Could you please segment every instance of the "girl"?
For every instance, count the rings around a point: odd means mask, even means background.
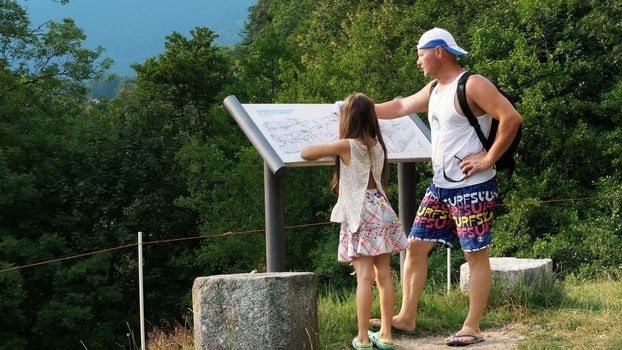
[[[357,279],[356,302],[357,307],[358,335],[352,341],[353,349],[371,349],[373,345],[381,349],[393,349],[391,330],[394,302],[394,291],[390,266],[390,256],[395,252],[406,249],[408,241],[395,213],[387,200],[383,187],[388,175],[387,152],[380,130],[373,101],[363,94],[357,93],[347,96],[340,113],[340,121],[339,140],[324,144],[307,146],[302,149],[301,156],[306,159],[313,160],[327,156],[336,156],[335,171],[332,183],[332,191],[339,196],[331,215],[331,221],[341,223],[338,260],[350,263],[354,266]],[[377,332],[368,331],[372,300],[372,288],[374,280],[374,270],[380,296],[381,316],[381,329]]]

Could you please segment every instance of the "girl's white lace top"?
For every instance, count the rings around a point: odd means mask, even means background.
[[[366,190],[368,183],[370,170],[377,187],[384,195],[385,193],[381,183],[381,177],[385,156],[381,144],[378,142],[368,150],[367,146],[354,139],[348,139],[350,146],[351,155],[349,166],[340,161],[340,171],[339,194],[338,200],[332,211],[330,220],[333,222],[347,223],[351,232],[356,232],[359,228]]]

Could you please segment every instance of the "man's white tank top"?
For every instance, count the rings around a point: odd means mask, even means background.
[[[484,148],[475,131],[466,117],[458,113],[456,109],[456,95],[458,80],[463,73],[458,75],[452,83],[439,92],[439,85],[435,87],[430,96],[428,110],[428,118],[431,130],[432,163],[434,172],[433,183],[439,188],[458,188],[482,183],[493,178],[496,174],[495,169],[489,169],[478,172],[471,177],[462,181],[456,182],[447,181],[444,176],[443,170],[449,178],[457,181],[462,179],[464,175],[460,169],[458,158],[462,159],[467,156],[480,151]],[[489,115],[485,114],[477,118],[484,135],[489,135],[492,119]]]

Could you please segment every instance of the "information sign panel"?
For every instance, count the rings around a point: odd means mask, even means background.
[[[259,129],[273,149],[287,166],[308,166],[334,164],[334,159],[324,158],[317,161],[310,161],[300,158],[300,150],[306,145],[324,143],[338,139],[338,117],[332,104],[241,104],[254,124]],[[428,161],[431,156],[430,141],[422,128],[428,129],[421,122],[417,116],[413,115],[390,120],[379,120],[380,125],[387,149],[389,162],[415,162]]]

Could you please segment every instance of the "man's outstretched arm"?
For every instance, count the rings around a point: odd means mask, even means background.
[[[431,82],[418,92],[405,98],[393,100],[378,104],[375,105],[375,111],[379,119],[392,119],[402,117],[413,113],[422,112],[426,112],[428,108],[429,96]]]

